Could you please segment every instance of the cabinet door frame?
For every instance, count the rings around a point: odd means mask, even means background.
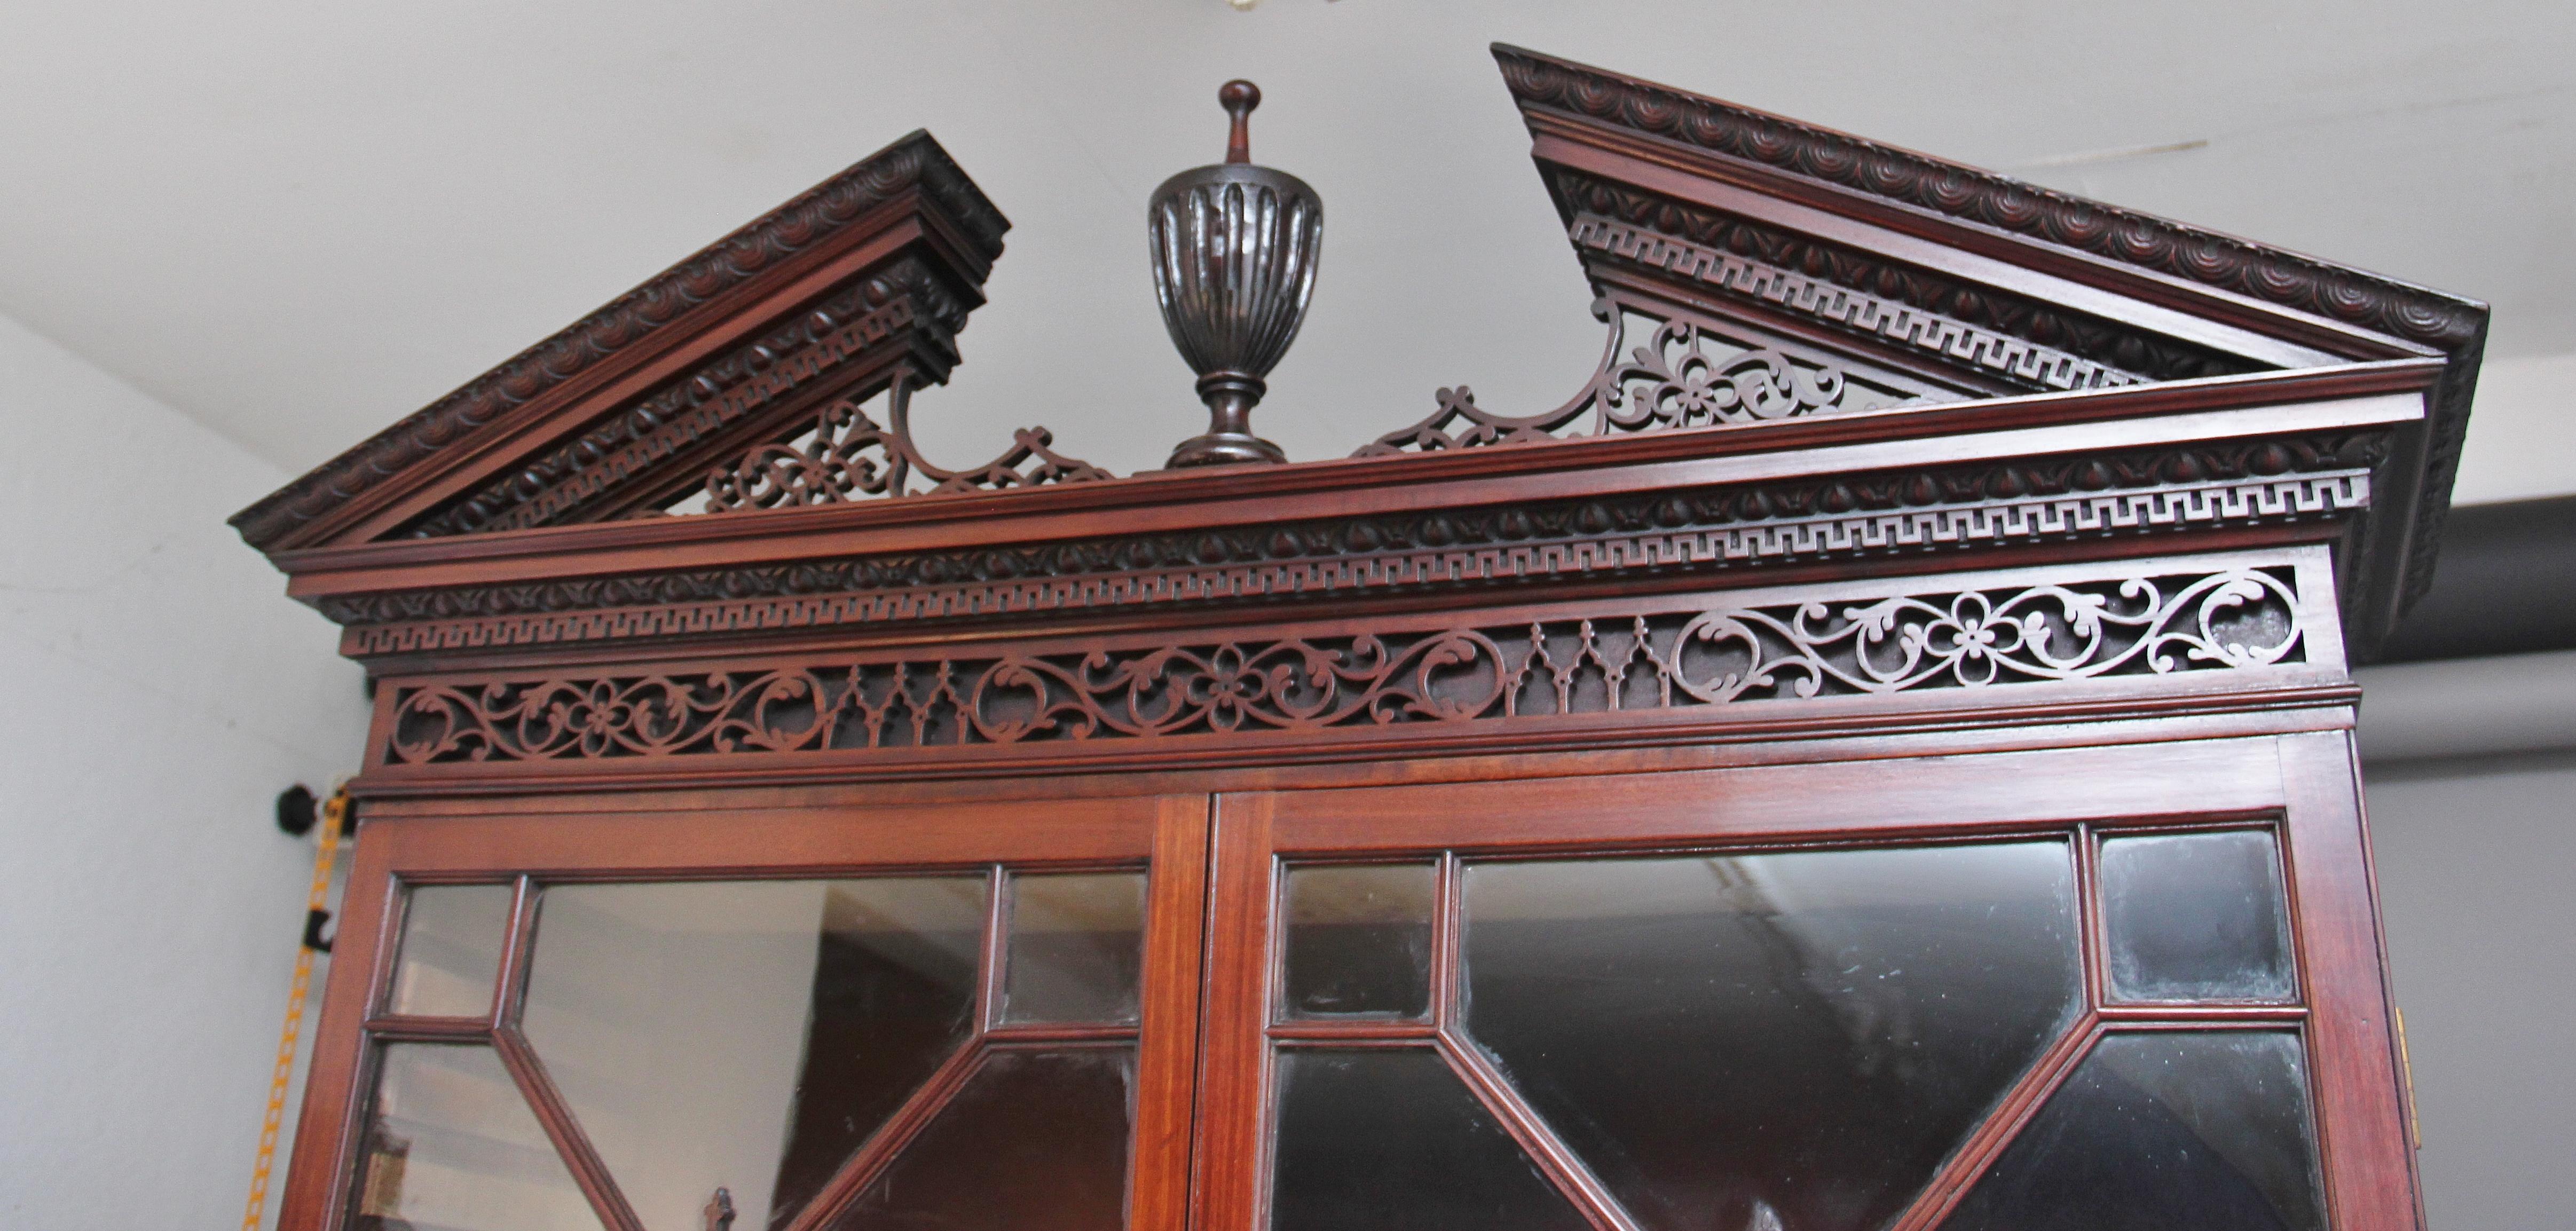
[[[1148,870],[1148,903],[1128,1186],[1129,1226],[1137,1231],[1182,1231],[1187,1209],[1210,811],[1205,793],[1171,795],[865,806],[673,808],[668,798],[638,799],[634,810],[531,813],[498,802],[486,813],[370,818],[359,830],[279,1222],[281,1229],[324,1231],[347,1221],[359,1140],[370,1097],[371,1051],[382,1040],[488,1040],[512,1069],[537,1116],[608,1231],[642,1231],[560,1100],[512,1049],[525,1044],[502,1026],[508,997],[523,986],[534,932],[534,895],[544,883],[803,878],[946,870],[1142,867]],[[377,1014],[393,972],[404,891],[413,885],[500,883],[515,887],[491,1016],[487,1019],[392,1018]],[[997,980],[998,898],[987,926],[985,984]],[[844,1193],[857,1169],[845,1163],[843,1177],[816,1199],[816,1208]],[[981,1008],[984,1039],[998,1039],[1029,1028],[994,1028],[992,1012]],[[919,1122],[937,1108],[916,1096]],[[906,1129],[890,1121],[879,1137]]]
[[[1200,1156],[1196,1192],[1199,1231],[1250,1231],[1267,1223],[1274,1042],[1304,1032],[1272,1023],[1281,929],[1276,918],[1282,863],[1297,859],[1365,860],[1438,855],[1444,863],[1434,953],[1454,950],[1455,852],[1507,855],[1867,844],[2053,832],[2074,835],[2078,863],[2092,861],[2094,828],[2272,825],[2280,840],[2295,959],[2304,997],[2298,1006],[2202,1010],[2210,1024],[2297,1029],[2304,1036],[2326,1218],[2339,1231],[2395,1231],[2420,1225],[2378,936],[2377,911],[2349,737],[2335,733],[1571,777],[1220,795],[1217,808],[1199,1109]],[[2194,1011],[2113,1007],[2088,983],[2082,1024],[2041,1059],[1896,1225],[1902,1231],[1933,1229],[2096,1038],[2109,1031],[2170,1024]],[[1542,1172],[1572,1191],[1595,1184],[1542,1133],[1527,1136],[1502,1115]],[[2099,971],[2102,939],[2088,869],[2082,893],[2088,971]],[[1627,1231],[1613,1204],[1593,1201],[1586,1213],[1602,1231]],[[1472,1056],[1462,1071],[1472,1088],[1480,1078]]]

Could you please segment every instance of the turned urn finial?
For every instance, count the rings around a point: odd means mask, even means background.
[[[1290,174],[1250,163],[1247,119],[1262,97],[1253,82],[1235,79],[1221,87],[1218,100],[1231,117],[1226,162],[1181,172],[1161,184],[1148,209],[1153,268],[1160,307],[1174,344],[1199,377],[1196,389],[1211,414],[1209,431],[1179,444],[1167,464],[1172,467],[1286,460],[1278,446],[1251,433],[1248,414],[1266,393],[1265,376],[1284,355],[1302,323],[1314,286],[1322,220],[1321,200],[1310,186]]]

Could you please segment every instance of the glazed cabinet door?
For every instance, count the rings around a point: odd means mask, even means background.
[[[1227,796],[1218,813],[1199,1200],[1207,1231],[1372,1231],[1454,1226],[1523,1231],[1994,1231],[2052,1227],[2283,1231],[2402,1227],[2414,1220],[2359,823],[2340,735],[1633,775]]]
[[[1205,796],[916,808],[402,817],[369,822],[360,839],[339,959],[351,977],[333,979],[284,1226],[382,1231],[850,1231],[922,1227],[1175,1228],[1184,1208],[1208,818]]]

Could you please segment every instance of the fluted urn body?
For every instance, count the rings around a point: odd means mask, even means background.
[[[1197,391],[1212,415],[1209,432],[1181,443],[1168,462],[1169,466],[1285,461],[1279,447],[1251,433],[1248,413],[1266,392],[1265,377],[1285,354],[1304,320],[1316,276],[1322,224],[1322,203],[1313,189],[1293,175],[1242,160],[1184,171],[1163,182],[1152,198],[1149,223],[1156,291],[1170,335],[1185,361],[1198,373]]]

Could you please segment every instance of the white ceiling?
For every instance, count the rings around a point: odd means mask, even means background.
[[[1431,411],[1434,386],[1470,382],[1492,409],[1539,409],[1573,390],[1599,353],[1587,293],[1526,155],[1526,140],[1484,47],[1499,38],[2491,300],[2500,356],[2576,352],[2576,10],[2567,0],[2053,3],[2042,0],[1838,0],[1832,4],[1269,0],[1247,13],[1215,0],[668,3],[644,0],[389,5],[88,0],[13,7],[0,59],[0,309],[284,467],[306,469],[910,128],[928,127],[1016,223],[952,385],[918,403],[925,444],[951,465],[981,462],[1017,423],[1048,423],[1065,449],[1122,471],[1149,466],[1204,422],[1153,307],[1144,249],[1143,202],[1163,176],[1222,153],[1216,85],[1241,74],[1263,85],[1253,154],[1316,185],[1327,203],[1326,249],[1312,317],[1255,421],[1299,459],[1335,455]]]

